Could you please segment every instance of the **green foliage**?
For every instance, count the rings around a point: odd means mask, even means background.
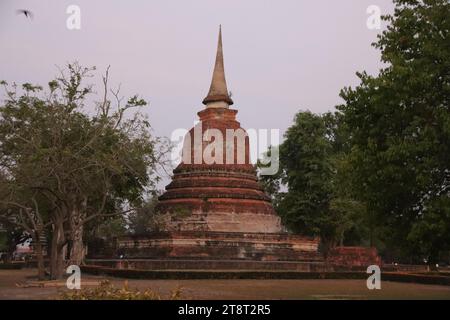
[[[68,79],[62,77],[49,83],[52,92],[58,88],[64,88],[60,96],[52,94],[46,99],[28,95],[17,96],[12,91],[8,92],[9,99],[0,109],[2,117],[0,125],[1,152],[3,156],[3,170],[13,177],[16,185],[20,182],[25,186],[32,188],[46,188],[58,193],[59,198],[67,198],[69,194],[79,198],[88,197],[89,207],[102,204],[103,194],[108,193],[108,204],[115,207],[114,200],[140,201],[143,189],[154,186],[154,181],[150,179],[149,173],[154,168],[156,160],[155,141],[151,136],[140,114],[131,119],[122,119],[123,112],[130,107],[145,105],[145,101],[134,96],[126,107],[113,114],[102,117],[91,117],[82,110],[85,96],[91,92],[90,88],[81,85],[83,79],[91,69],[83,68],[70,64]],[[24,90],[33,92],[42,87],[23,84]]]
[[[285,220],[295,231],[313,234],[325,233],[325,220],[330,217],[326,214],[330,198],[331,189],[330,178],[332,171],[331,165],[327,156],[330,151],[330,146],[325,136],[326,128],[321,118],[309,112],[301,112],[296,115],[293,126],[288,129],[285,135],[286,140],[280,148],[280,164],[285,170],[283,182],[287,183],[289,191],[283,199],[279,207]]]
[[[348,148],[346,144],[345,131],[338,114],[315,115],[310,112],[299,112],[296,116],[293,125],[286,131],[285,140],[279,147],[280,159],[280,171],[275,176],[265,176],[261,178],[266,189],[272,196],[277,210],[286,226],[295,232],[321,237],[325,252],[338,242],[343,243],[345,238],[345,233],[355,227],[359,217],[364,209],[363,205],[351,197],[351,187],[346,179],[349,170],[344,151]],[[285,185],[288,192],[282,192]]]
[[[161,156],[157,147],[159,141],[150,134],[148,118],[137,109],[146,105],[146,101],[136,96],[129,99],[126,105],[122,106],[118,91],[112,93],[116,100],[115,107],[108,94],[112,91],[107,86],[108,71],[104,78],[104,97],[86,112],[86,106],[91,104],[92,87],[84,83],[95,68],[85,68],[76,63],[68,65],[58,78],[48,83],[48,92],[41,87],[25,83],[20,91],[15,84],[9,86],[4,82],[6,98],[0,109],[0,177],[6,182],[0,185],[0,217],[8,216],[32,235],[37,232],[48,231],[52,240],[56,225],[59,233],[63,237],[58,245],[52,244],[60,253],[66,240],[72,244],[70,255],[74,257],[76,264],[81,264],[83,233],[88,232],[87,228],[97,229],[101,225],[105,226],[109,219],[109,232],[122,232],[114,217],[142,204],[148,192],[156,186],[155,169],[160,163]],[[90,114],[94,108],[96,115]]]
[[[430,262],[440,262],[436,261],[439,256],[441,251],[448,250],[450,241],[450,199],[448,195],[439,197],[428,202],[428,207],[426,211],[412,226],[407,239],[411,243],[416,252],[426,257],[431,257],[434,261]]]
[[[444,231],[449,229],[448,212],[448,200],[450,189],[450,114],[449,109],[450,87],[450,3],[446,0],[415,1],[409,0],[397,0],[394,15],[383,18],[391,23],[374,45],[382,51],[382,59],[387,65],[376,78],[365,73],[357,73],[362,83],[354,89],[346,88],[340,93],[346,104],[337,107],[342,112],[345,124],[350,133],[351,151],[348,158],[352,169],[352,180],[359,199],[367,204],[367,219],[372,227],[377,229],[392,248],[396,247],[410,254],[424,254],[431,260],[436,259],[436,251],[450,249],[450,242]]]
[[[82,289],[81,290],[67,291],[61,293],[61,299],[66,300],[159,300],[163,299],[168,300],[177,300],[181,298],[181,288],[177,288],[170,293],[168,297],[162,297],[159,293],[149,289],[142,291],[137,289],[129,288],[127,280],[121,289],[116,287],[108,281],[102,281],[98,287]]]
[[[129,214],[127,218],[128,224],[129,229],[132,233],[142,235],[151,232],[160,231],[164,226],[164,217],[155,210],[158,202],[157,194],[144,201],[141,206]]]
[[[118,215],[104,219],[104,221],[94,221],[93,224],[88,226],[88,230],[95,230],[95,237],[104,239],[108,239],[108,241],[113,241],[112,238],[117,237],[124,236],[127,232],[127,223],[125,215]]]

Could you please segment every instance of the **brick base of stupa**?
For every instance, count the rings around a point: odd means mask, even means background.
[[[232,232],[186,231],[172,231],[168,232],[153,233],[145,236],[130,236],[117,239],[116,246],[116,256],[125,259],[182,259],[237,260],[270,261],[296,261],[315,262],[323,260],[318,252],[319,239],[281,233],[254,233]]]
[[[231,202],[227,199],[209,199],[209,206],[214,206],[214,210],[203,210],[200,206],[196,208],[190,207],[186,214],[177,214],[173,212],[166,215],[165,226],[165,230],[170,231],[210,231],[240,233],[281,233],[283,228],[281,224],[280,217],[267,209],[274,209],[266,203],[259,201],[254,201],[254,207],[265,205],[269,208],[262,207],[269,213],[265,214],[252,212],[251,208],[248,210],[236,210],[240,206],[243,208],[253,205],[251,200],[232,199]],[[176,206],[183,201],[165,201],[166,206]],[[203,202],[202,200],[190,199],[188,204],[183,204],[187,207],[196,201]],[[230,208],[229,201],[234,207]]]
[[[371,247],[336,247],[331,250],[328,255],[327,260],[330,264],[338,266],[347,267],[351,266],[354,267],[366,267],[370,265],[376,265],[381,266],[382,262],[381,258],[378,254],[377,248]]]

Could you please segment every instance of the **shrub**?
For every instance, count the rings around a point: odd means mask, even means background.
[[[172,291],[167,298],[162,297],[159,293],[149,289],[142,291],[135,289],[129,288],[128,281],[125,281],[122,288],[117,288],[107,280],[100,282],[100,285],[94,288],[88,288],[79,290],[62,292],[60,297],[64,300],[162,300],[160,299],[175,300],[180,299],[181,295],[181,288],[179,287]]]

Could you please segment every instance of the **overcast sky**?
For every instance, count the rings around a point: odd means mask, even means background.
[[[381,66],[379,52],[371,46],[380,30],[371,30],[365,25],[369,15],[365,12],[370,5],[378,5],[383,15],[393,11],[391,0],[282,0],[278,1],[260,0],[195,0],[163,1],[73,0],[69,1],[35,0],[0,0],[0,80],[45,84],[57,74],[56,66],[77,60],[85,66],[97,66],[99,72],[93,81],[99,83],[101,71],[111,64],[111,84],[122,84],[122,93],[126,96],[138,93],[151,102],[148,111],[155,135],[170,136],[174,128],[191,128],[198,112],[204,107],[201,103],[209,88],[217,43],[218,25],[222,23],[225,66],[228,88],[233,93],[234,107],[239,110],[238,119],[244,128],[279,128],[282,133],[289,127],[296,112],[308,109],[314,112],[326,112],[341,102],[338,95],[341,87],[358,84],[355,72],[365,70],[375,75]],[[78,5],[81,10],[81,30],[69,30],[66,26],[67,15],[66,10],[69,5]],[[35,16],[32,20],[16,13],[16,9],[30,9]]]

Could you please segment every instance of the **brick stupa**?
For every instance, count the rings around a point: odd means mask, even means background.
[[[198,113],[200,122],[185,135],[181,162],[174,171],[173,180],[166,188],[166,192],[159,198],[158,211],[169,218],[165,232],[154,233],[145,236],[124,238],[119,241],[121,253],[134,258],[184,258],[274,260],[305,260],[317,258],[318,243],[317,239],[291,235],[283,231],[280,220],[272,206],[271,201],[258,182],[255,167],[250,163],[249,137],[236,118],[237,110],[229,108],[234,103],[228,92],[224,69],[222,41],[222,34],[220,29],[215,65],[210,89],[203,103],[206,107]],[[221,144],[217,141],[218,135],[223,137]],[[229,133],[235,134],[230,140]]]
[[[176,219],[171,222],[172,230],[183,231],[257,232],[264,233],[276,233],[281,231],[280,218],[276,215],[269,198],[258,183],[255,168],[250,162],[249,149],[249,139],[247,133],[236,119],[237,110],[229,109],[233,102],[229,95],[225,78],[223,56],[221,31],[219,31],[219,38],[215,65],[211,84],[207,97],[202,101],[207,107],[198,113],[200,122],[190,130],[184,141],[182,161],[174,171],[173,181],[166,187],[166,192],[160,198],[159,209],[164,212],[168,212]],[[182,216],[185,211],[191,213],[187,218],[177,221],[177,212]],[[212,138],[214,130],[220,130],[221,141],[216,141],[217,137]],[[219,142],[216,146],[219,150],[211,148],[213,142]],[[208,144],[212,151],[208,153]]]

